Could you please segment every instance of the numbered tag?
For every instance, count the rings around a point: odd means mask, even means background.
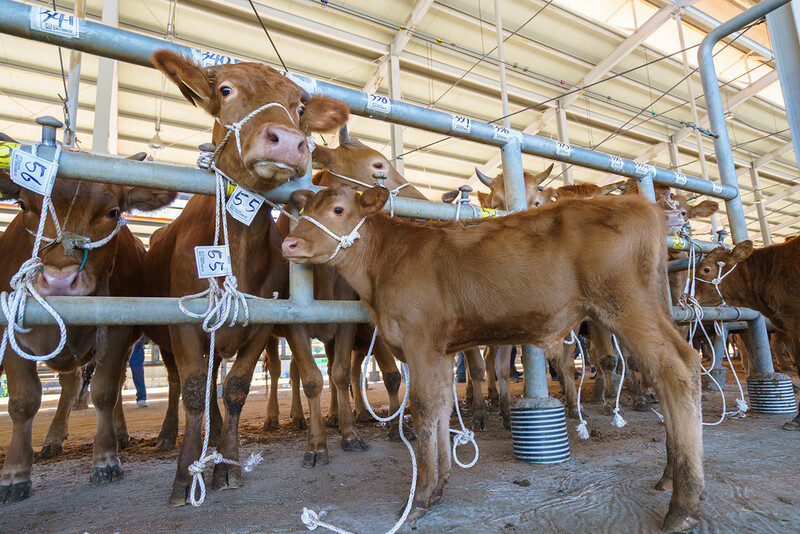
[[[682,250],[686,248],[686,242],[683,238],[679,237],[673,237],[673,243],[671,247],[669,247],[675,250]]]
[[[488,208],[480,208],[480,210],[481,218],[486,217],[495,217],[499,216],[497,210],[492,209]]]
[[[571,146],[565,143],[561,142],[556,142],[556,155],[563,157],[569,157],[571,154]]]
[[[199,278],[209,278],[228,275],[232,274],[229,248],[226,244],[222,246],[195,246],[195,253],[197,268]]]
[[[11,155],[13,149],[19,146],[19,144],[10,142],[0,142],[0,168],[7,169],[10,167]]]
[[[620,172],[623,170],[624,164],[623,159],[617,156],[611,156],[611,163],[610,167],[612,171],[616,172]]]
[[[635,174],[642,176],[646,176],[650,174],[655,174],[655,168],[647,164],[637,162],[635,169]]]
[[[255,216],[264,202],[262,197],[238,186],[236,186],[227,203],[226,208],[233,218],[248,226],[251,224]]]
[[[79,19],[74,16],[42,8],[32,7],[30,14],[30,29],[71,38],[79,38]]]
[[[19,185],[36,193],[43,195],[49,195],[52,189],[58,167],[57,163],[45,160],[22,150],[18,147],[11,150],[10,173],[11,180]]]
[[[391,110],[391,101],[386,97],[374,94],[367,94],[368,99],[367,102],[367,109],[373,111],[384,113],[389,113]]]
[[[208,67],[223,64],[231,64],[235,61],[230,57],[220,54],[212,52],[194,49],[192,52],[192,59],[203,67]]]
[[[678,172],[676,174],[676,185],[684,185],[688,182],[688,178],[685,174]]]
[[[317,84],[316,80],[302,76],[297,75],[283,71],[279,71],[281,74],[295,83],[300,87],[306,91],[310,95],[314,95],[317,91]]]
[[[499,141],[503,142],[507,142],[511,137],[511,133],[509,129],[495,125],[493,125],[494,132],[493,133],[493,139]]]
[[[712,186],[712,191],[717,194],[721,194],[723,190],[722,184],[718,183],[713,183]]]
[[[455,132],[459,132],[469,134],[471,130],[471,119],[466,117],[458,116],[452,116],[452,122],[451,129]]]

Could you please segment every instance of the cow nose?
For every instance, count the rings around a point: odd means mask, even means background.
[[[302,241],[296,238],[286,238],[282,244],[282,251],[284,256],[292,256],[294,252],[298,249]]]
[[[63,268],[58,268],[46,265],[38,278],[38,285],[37,290],[43,296],[77,296],[81,294],[81,272],[79,272],[77,265],[73,265]]]
[[[308,145],[306,137],[300,131],[291,129],[277,125],[266,125],[263,129],[263,137],[265,141],[265,156],[269,159],[292,166],[297,167],[306,162],[308,151]]]

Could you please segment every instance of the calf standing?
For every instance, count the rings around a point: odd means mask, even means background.
[[[391,218],[381,212],[389,191],[375,187],[359,195],[354,188],[339,186],[315,194],[302,190],[291,195],[296,206],[304,208],[304,217],[282,245],[284,256],[298,263],[330,263],[360,295],[391,352],[409,365],[412,409],[418,440],[418,476],[411,520],[421,517],[441,496],[451,468],[449,426],[452,405],[453,361],[448,354],[470,346],[531,343],[545,348],[562,342],[565,334],[587,315],[609,328],[636,354],[654,381],[665,412],[668,455],[662,485],[674,477],[674,490],[663,528],[667,531],[690,531],[698,524],[699,500],[704,491],[698,355],[677,333],[668,310],[669,299],[666,279],[665,220],[659,209],[642,198],[620,197],[560,202],[543,208],[492,219],[440,222],[415,222]],[[333,234],[349,238],[335,239],[316,225],[320,224]]]

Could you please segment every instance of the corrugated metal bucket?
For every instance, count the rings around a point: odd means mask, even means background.
[[[546,464],[560,463],[570,459],[570,455],[565,414],[563,407],[527,407],[515,406],[510,408],[512,440],[515,456],[518,460],[529,463]]]

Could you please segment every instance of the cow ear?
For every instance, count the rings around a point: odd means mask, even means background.
[[[145,152],[140,152],[135,154],[134,154],[125,158],[125,159],[137,161],[143,161],[148,158],[148,154]]]
[[[124,212],[129,213],[133,210],[144,212],[154,211],[168,206],[173,203],[177,196],[177,192],[156,190],[148,188],[138,187],[123,188],[122,199],[120,202],[120,209]]]
[[[349,107],[343,102],[319,95],[315,95],[305,103],[304,111],[300,121],[300,128],[305,131],[326,133],[338,130],[347,123],[349,116]]]
[[[754,251],[754,246],[751,240],[743,241],[736,245],[730,253],[730,258],[733,262],[738,263],[743,261],[749,257]]]
[[[331,169],[334,156],[334,149],[318,145],[313,149],[312,158],[314,168],[323,169]]]
[[[441,201],[444,203],[449,204],[453,203],[458,196],[460,192],[457,190],[451,190],[453,191],[446,192],[441,195]],[[480,191],[479,194],[480,196]]]
[[[489,205],[490,199],[490,195],[489,193],[485,193],[481,191],[477,192],[479,203],[482,207],[490,207]]]
[[[298,190],[291,193],[290,200],[291,204],[295,206],[298,211],[302,211],[308,201],[313,197],[315,193],[309,190]]]
[[[389,193],[388,189],[381,187],[373,187],[368,189],[358,196],[359,208],[360,206],[362,216],[371,215],[380,211],[383,207],[389,197]]]
[[[179,89],[186,99],[195,105],[199,105],[212,114],[214,98],[213,83],[209,73],[198,64],[178,53],[165,49],[154,52],[151,59],[154,66],[168,77]]]
[[[715,213],[719,210],[719,205],[717,202],[706,200],[695,205],[690,207],[690,218],[709,217]]]

